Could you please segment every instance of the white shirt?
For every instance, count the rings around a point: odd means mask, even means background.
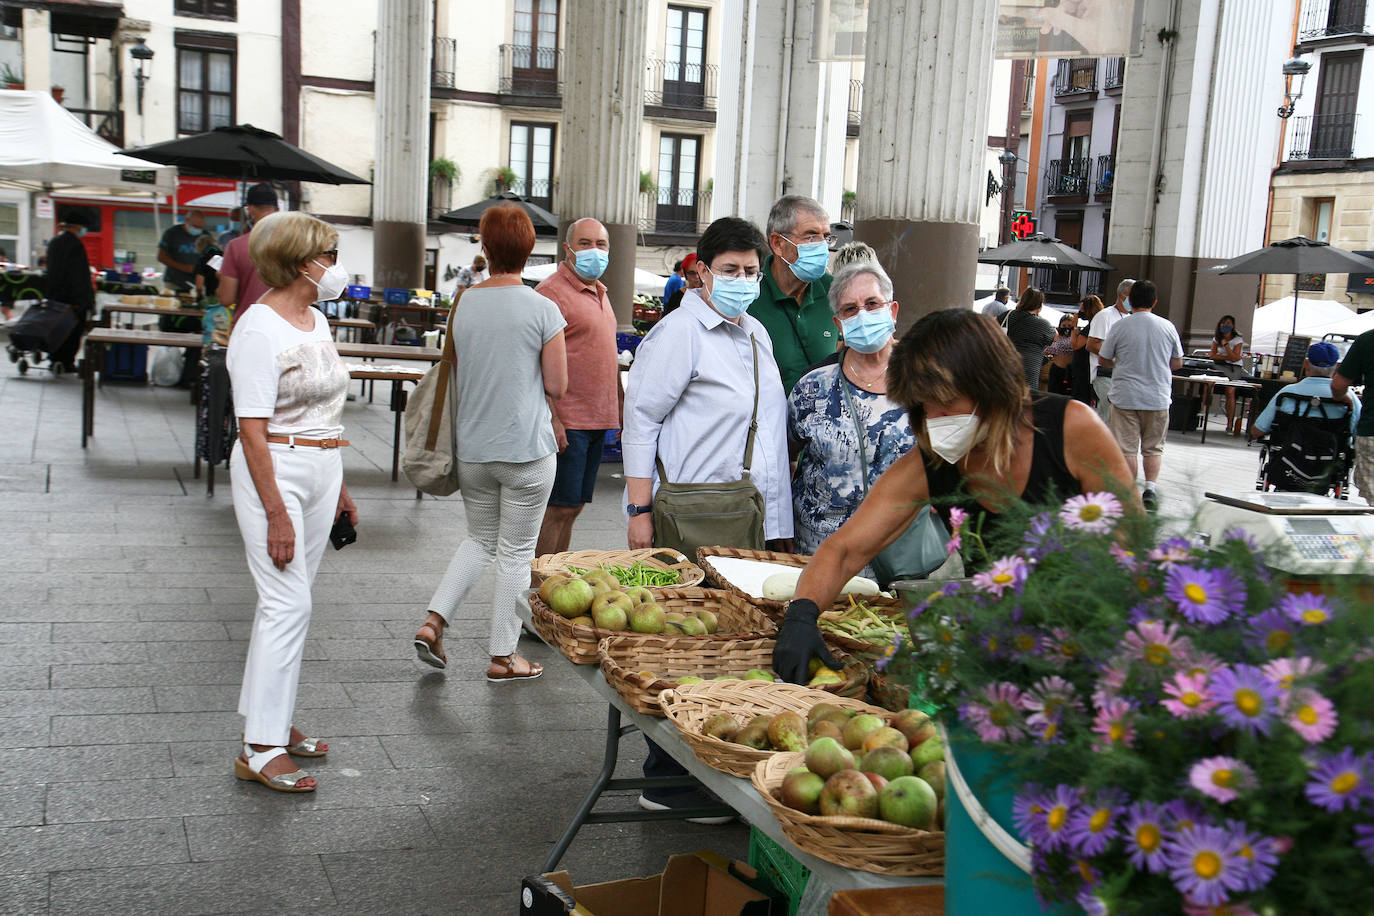
[[[1172,375],[1171,361],[1183,357],[1180,337],[1174,325],[1166,319],[1146,310],[1134,312],[1115,323],[1102,345],[1101,356],[1115,362],[1110,397],[1111,406],[1129,410],[1148,411],[1168,410],[1171,403]]]
[[[1089,337],[1105,341],[1107,334],[1115,323],[1126,316],[1115,304],[1099,311],[1091,320],[1088,332]],[[1100,357],[1089,350],[1090,370],[1090,381],[1095,381],[1098,372]]]
[[[639,345],[627,382],[621,443],[625,476],[652,479],[657,490],[655,455],[661,459],[671,482],[730,482],[741,478],[754,389],[751,338],[757,342],[759,383],[758,422],[750,478],[764,498],[766,538],[792,538],[793,523],[786,434],[787,402],[768,333],[759,321],[746,313],[737,326],[706,305],[696,290],[685,290],[680,307],[659,321]]]
[[[342,418],[350,376],[337,351],[327,319],[318,309],[310,309],[315,321],[312,331],[301,331],[267,305],[258,304],[246,311],[232,333],[225,361],[231,380],[235,413],[240,418],[269,418],[268,434],[299,436],[305,438],[333,438],[343,434]]]

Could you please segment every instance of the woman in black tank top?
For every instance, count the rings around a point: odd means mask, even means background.
[[[1019,500],[1029,504],[1054,503],[1081,493],[1114,491],[1130,510],[1144,514],[1121,449],[1095,411],[1080,401],[1029,391],[1016,349],[993,321],[966,309],[948,309],[925,315],[901,337],[890,358],[887,384],[889,396],[906,407],[919,445],[884,472],[850,520],[823,542],[803,572],[777,640],[773,668],[787,680],[802,683],[812,654],[824,655],[824,645],[815,624],[820,608],[830,606],[844,583],[906,530],[922,506],[932,501],[946,514],[952,502],[969,512],[972,530],[981,530],[985,542],[1020,540],[1020,531],[1003,530],[1013,525],[1013,516],[1002,517]]]

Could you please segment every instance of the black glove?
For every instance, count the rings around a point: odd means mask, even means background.
[[[777,636],[773,658],[773,666],[775,673],[788,683],[804,684],[809,680],[808,667],[813,656],[818,657],[825,666],[838,671],[841,667],[828,650],[817,625],[820,610],[816,603],[807,599],[794,599],[789,604]]]

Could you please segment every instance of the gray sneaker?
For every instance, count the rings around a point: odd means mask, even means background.
[[[1157,491],[1153,490],[1144,490],[1141,495],[1142,504],[1147,511],[1152,513],[1157,511],[1158,507]]]

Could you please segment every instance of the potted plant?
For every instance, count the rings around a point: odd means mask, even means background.
[[[63,102],[65,90],[63,86],[57,85],[53,85],[50,89],[51,95],[58,104],[62,104]]]
[[[639,189],[642,194],[652,194],[658,189],[651,172],[647,171],[641,171],[639,179]]]
[[[433,159],[429,164],[429,173],[431,181],[441,182],[452,185],[458,183],[461,179],[461,169],[452,160],[445,157]]]
[[[508,166],[502,166],[493,169],[493,194],[500,194],[511,188],[519,179],[513,169]]]
[[[989,548],[956,509],[952,515],[953,543],[985,561],[985,571],[936,591],[912,610],[909,639],[885,665],[939,707],[950,736],[950,856],[955,856],[955,810],[967,798],[1008,789],[1017,839],[1026,843],[1034,890],[1046,906],[1075,906],[1093,914],[1368,913],[1367,879],[1374,878],[1374,663],[1368,602],[1287,592],[1271,575],[1258,546],[1236,530],[1208,545],[1176,537],[1156,543],[1154,528],[1107,492],[1077,496],[1048,513],[1025,513],[1025,542],[1009,553]],[[966,778],[962,765],[980,756],[994,760],[989,779]],[[953,873],[978,869],[976,863],[959,862]]]
[[[24,89],[24,80],[22,68],[17,69],[9,64],[0,64],[0,82],[4,83],[7,89],[14,90],[20,90]]]

